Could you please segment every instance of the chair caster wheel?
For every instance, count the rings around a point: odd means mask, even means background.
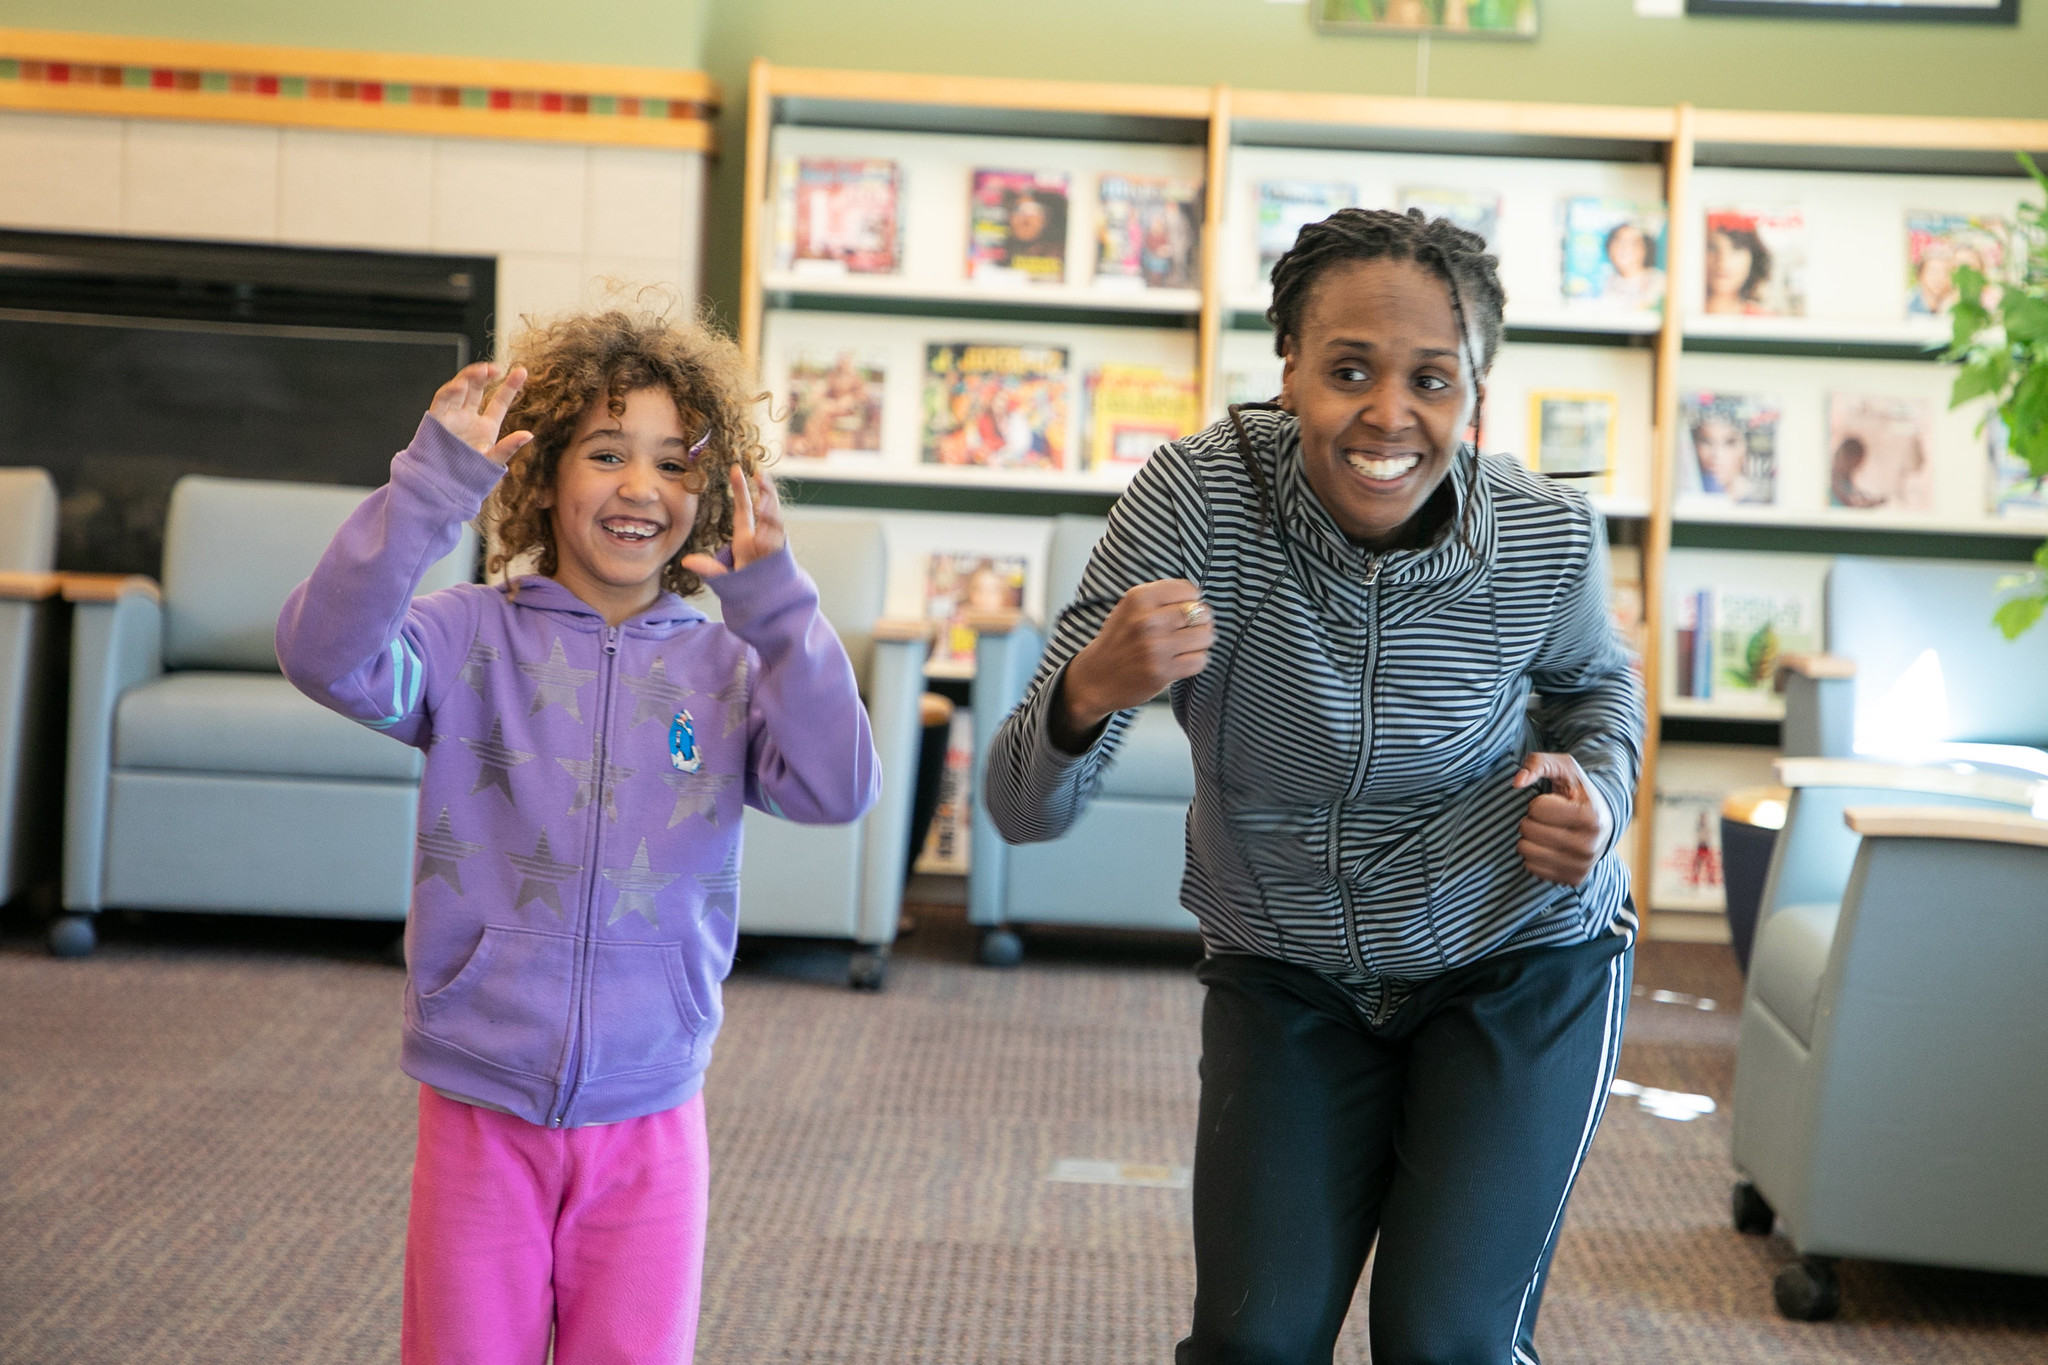
[[[886,981],[888,959],[886,949],[862,947],[853,951],[849,960],[849,986],[856,991],[881,991]]]
[[[55,956],[62,958],[84,957],[92,953],[96,946],[96,931],[91,914],[74,914],[61,915],[49,928],[47,938],[49,950]]]
[[[1753,1184],[1745,1179],[1734,1183],[1732,1194],[1732,1212],[1734,1228],[1740,1233],[1760,1236],[1767,1235],[1772,1231],[1775,1220],[1774,1211]]]
[[[1803,1256],[1779,1270],[1773,1284],[1774,1300],[1781,1315],[1795,1321],[1824,1321],[1834,1317],[1840,1308],[1840,1286],[1833,1261],[1825,1257]]]
[[[981,963],[986,966],[1004,968],[1016,966],[1022,961],[1023,947],[1020,937],[1013,931],[1005,928],[994,928],[986,931],[981,938],[978,955]]]

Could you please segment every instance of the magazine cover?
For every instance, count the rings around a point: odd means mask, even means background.
[[[1575,480],[1584,491],[1602,488],[1601,478],[1612,473],[1617,434],[1619,397],[1609,392],[1537,390],[1530,394],[1532,468],[1549,477]]]
[[[930,464],[1064,470],[1068,403],[1068,350],[1063,347],[963,343],[928,345],[925,379],[923,461]]]
[[[1774,397],[1693,390],[1681,395],[1678,452],[1680,493],[1686,500],[1767,506],[1775,503],[1777,451],[1781,406]]]
[[[929,676],[973,677],[977,634],[961,620],[969,610],[1022,610],[1027,562],[1020,556],[991,557],[964,552],[932,553],[927,564],[925,617],[938,626],[926,671]]]
[[[886,371],[881,360],[862,357],[850,350],[828,356],[805,352],[792,353],[788,363],[789,415],[784,445],[786,455],[803,459],[821,459],[836,453],[879,456]]]
[[[1057,284],[1064,282],[1068,208],[1068,176],[1063,172],[1032,172],[980,169],[973,172],[968,270],[969,279],[982,282],[1023,282]]]
[[[1447,218],[1456,226],[1475,233],[1485,240],[1489,250],[1493,249],[1498,234],[1501,199],[1498,194],[1454,189],[1420,187],[1400,190],[1399,210],[1419,209],[1430,218]]]
[[[956,708],[948,730],[947,747],[933,820],[915,871],[944,875],[963,875],[968,872],[973,774],[973,734],[971,709],[964,706]]]
[[[1853,393],[1831,393],[1828,400],[1829,500],[1831,507],[1929,512],[1935,509],[1931,459],[1935,414],[1931,400]]]
[[[2004,425],[1995,410],[1985,414],[1984,437],[1989,464],[1989,511],[1996,516],[2039,516],[2048,512],[2048,480],[2034,476],[2026,462],[2010,452]]]
[[[1647,639],[1647,632],[1643,604],[1642,557],[1640,547],[1618,543],[1609,548],[1610,590],[1610,609],[1617,629],[1632,658],[1632,665],[1640,678]]]
[[[1975,269],[1990,282],[2005,279],[2011,226],[2000,218],[1927,211],[1909,211],[1905,219],[1907,251],[1907,311],[1910,316],[1933,316],[1950,314],[1960,297],[1954,273],[1964,265]],[[1997,293],[1987,288],[1987,301],[1995,304]]]
[[[1718,792],[1686,790],[1657,791],[1652,829],[1653,851],[1651,906],[1661,910],[1718,910],[1725,907],[1720,839],[1720,808],[1724,797]]]
[[[1089,375],[1088,387],[1087,450],[1090,469],[1135,469],[1161,445],[1200,430],[1199,389],[1193,372],[1171,372],[1154,367],[1105,364]]]
[[[1801,209],[1789,207],[1730,207],[1710,209],[1706,215],[1704,312],[1711,314],[1796,317],[1805,315],[1806,227]]]
[[[1595,197],[1576,197],[1564,203],[1562,289],[1567,305],[1618,311],[1652,311],[1661,307],[1666,290],[1664,208]]]
[[[1095,280],[1112,288],[1197,288],[1203,185],[1200,180],[1103,174],[1100,179],[1099,253]]]
[[[778,265],[783,270],[893,274],[901,268],[899,201],[901,174],[897,161],[876,159],[784,158],[779,168]]]
[[[1301,228],[1329,217],[1334,211],[1357,204],[1357,187],[1347,183],[1294,180],[1262,181],[1257,187],[1257,242],[1259,254],[1259,279],[1266,280],[1278,258],[1291,249]]]
[[[1678,697],[1736,703],[1736,709],[1770,710],[1778,661],[1785,654],[1821,649],[1820,596],[1810,588],[1709,587],[1685,593],[1677,598],[1674,669],[1675,693]]]

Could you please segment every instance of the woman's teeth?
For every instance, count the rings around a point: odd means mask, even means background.
[[[1391,481],[1400,478],[1419,464],[1420,455],[1416,453],[1382,457],[1370,457],[1357,452],[1346,452],[1345,458],[1349,466],[1369,479]]]

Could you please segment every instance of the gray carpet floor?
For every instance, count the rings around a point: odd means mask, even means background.
[[[1185,1190],[1046,1180],[1062,1158],[1184,1167],[1191,1159],[1200,996],[1187,943],[1085,934],[1034,937],[1022,968],[998,973],[970,966],[972,940],[956,909],[923,906],[880,997],[846,991],[843,955],[811,946],[750,940],[728,992],[729,1020],[706,1091],[715,1165],[702,1362],[1165,1363],[1185,1322],[1193,1286]],[[259,1365],[394,1361],[415,1090],[395,1068],[400,976],[377,957],[387,931],[371,926],[180,917],[108,922],[101,951],[82,962],[49,959],[18,921],[0,936],[0,1361],[10,1365]],[[1728,1103],[1739,980],[1725,947],[1644,945],[1621,1076],[1718,1100],[1716,1114],[1678,1123],[1617,1098],[1586,1169],[1564,1233],[1538,1336],[1548,1362],[2048,1362],[2048,1281],[1850,1263],[1838,1322],[1798,1326],[1775,1316],[1767,1287],[1788,1246],[1728,1227]],[[1337,1358],[1366,1361],[1363,1294]],[[1716,1010],[1652,999],[1656,989],[1716,1000]]]

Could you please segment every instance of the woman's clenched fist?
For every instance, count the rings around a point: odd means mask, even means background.
[[[1095,730],[1112,714],[1145,703],[1175,681],[1194,676],[1205,667],[1215,638],[1211,614],[1196,584],[1183,579],[1169,579],[1134,586],[1121,597],[1095,638],[1068,663],[1050,720],[1054,741],[1071,753],[1086,748]]]

